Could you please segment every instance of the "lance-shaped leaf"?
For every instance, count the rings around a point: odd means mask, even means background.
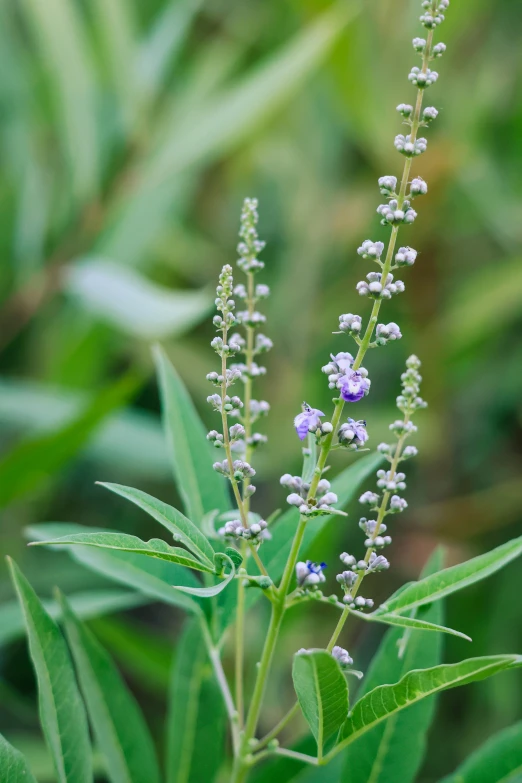
[[[187,550],[177,547],[172,547],[162,540],[158,539],[152,539],[146,542],[135,536],[120,533],[106,532],[95,532],[70,535],[43,541],[33,542],[29,545],[46,546],[80,545],[127,552],[131,552],[157,558],[208,573],[213,573],[214,569],[197,559],[191,556]]]
[[[70,555],[77,561],[88,568],[110,579],[139,591],[153,599],[162,601],[196,614],[202,612],[198,602],[178,590],[171,589],[173,584],[198,587],[199,583],[192,571],[172,563],[136,554],[73,545],[67,548]],[[48,523],[27,527],[26,536],[33,540],[44,540],[79,533],[92,532],[92,528],[74,524],[58,523]]]
[[[494,781],[498,783],[518,783],[522,778],[522,721],[498,733],[489,739],[478,749],[451,775],[445,777],[441,783],[490,783]]]
[[[92,763],[87,721],[83,704],[76,682],[74,671],[65,640],[57,626],[44,609],[34,591],[14,562],[8,558],[11,577],[22,607],[28,636],[30,653],[37,679],[40,717],[43,731],[53,762],[58,783],[92,783]]]
[[[413,783],[425,753],[426,737],[435,709],[435,698],[424,700],[406,710],[397,713],[379,724],[348,746],[339,757],[344,763],[344,772],[338,779],[352,783]],[[431,634],[406,631],[407,637],[400,628],[393,628],[386,633],[357,694],[361,698],[378,686],[397,681],[410,670],[432,667],[440,663],[442,652],[442,637],[438,634]],[[443,602],[437,602],[418,610],[417,618],[437,623],[443,621]],[[423,576],[438,571],[442,566],[442,552],[436,549],[423,572]]]
[[[348,690],[345,678],[342,672],[338,661],[326,650],[311,650],[297,653],[294,657],[292,676],[296,693],[303,713],[317,742],[319,758],[321,757],[325,741],[337,731],[345,721],[348,713]]]
[[[173,666],[170,690],[167,726],[167,756],[166,761],[167,783],[212,783],[218,773],[224,752],[226,719],[223,698],[215,681],[198,622],[191,619],[182,635]]]
[[[230,500],[225,479],[211,468],[216,457],[212,447],[206,439],[206,430],[183,383],[162,349],[156,345],[154,352],[161,396],[163,419],[175,480],[187,515],[199,524],[205,514],[214,510],[225,511],[230,510]]]
[[[214,551],[208,540],[196,525],[175,508],[137,489],[117,484],[99,482],[102,486],[132,502],[150,515],[172,533],[174,540],[182,543],[203,561],[207,561],[211,567],[213,563]]]
[[[2,773],[2,783],[37,783],[31,772],[24,756],[17,750],[0,734],[0,770]]]
[[[472,641],[470,637],[463,633],[454,629],[431,622],[423,616],[418,616],[402,615],[391,613],[382,613],[376,612],[368,614],[351,609],[351,613],[358,618],[368,622],[380,622],[389,625],[420,630],[446,633],[452,635],[462,638],[468,641]]]
[[[522,656],[512,655],[498,655],[468,659],[456,664],[441,665],[426,669],[412,671],[403,677],[398,683],[376,687],[357,702],[341,731],[339,744],[326,756],[331,758],[372,728],[402,710],[438,692],[487,678],[493,675],[522,665]]]
[[[66,634],[75,663],[79,681],[84,697],[97,745],[102,754],[111,783],[159,783],[160,775],[153,743],[141,711],[110,657],[88,629],[77,619],[65,598],[60,596]]]
[[[374,614],[404,613],[414,608],[440,599],[491,575],[522,554],[522,536],[506,543],[491,551],[460,564],[443,570],[417,582],[409,583],[398,591],[377,610]]]

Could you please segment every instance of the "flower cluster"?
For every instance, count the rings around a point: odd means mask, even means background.
[[[329,481],[323,478],[319,481],[316,489],[314,498],[307,498],[311,487],[311,483],[304,481],[301,477],[284,474],[280,480],[280,484],[292,492],[287,496],[287,503],[298,508],[301,514],[308,517],[334,513],[340,513],[331,507],[338,501],[337,495],[331,491],[331,486]]]
[[[397,442],[394,446],[384,443],[379,445],[378,449],[391,463],[388,470],[377,470],[377,487],[380,492],[366,491],[359,498],[360,503],[369,507],[375,518],[371,519],[362,516],[358,524],[365,536],[364,544],[367,549],[364,559],[358,560],[352,555],[345,552],[340,557],[342,563],[349,568],[337,575],[337,580],[342,586],[345,594],[343,600],[348,605],[357,608],[371,607],[373,602],[358,595],[358,590],[363,579],[366,575],[389,569],[389,560],[376,552],[392,543],[392,538],[387,534],[387,527],[384,520],[387,516],[401,512],[407,507],[407,501],[397,493],[406,489],[405,474],[397,469],[400,462],[418,453],[414,447],[404,447],[405,439],[417,430],[410,420],[411,416],[419,409],[427,406],[419,395],[421,377],[419,373],[420,361],[414,356],[410,356],[406,363],[406,372],[401,376],[402,384],[402,392],[397,398],[397,406],[405,417],[393,423],[389,428],[397,435]]]
[[[326,563],[315,563],[310,560],[306,560],[305,562],[299,561],[296,565],[295,569],[297,585],[301,588],[315,589],[320,584],[325,582],[325,577],[323,572],[326,567]]]
[[[218,535],[235,539],[242,539],[250,541],[254,544],[259,544],[263,541],[271,538],[271,534],[268,529],[268,525],[266,521],[261,519],[251,523],[248,527],[244,527],[240,519],[226,521],[225,525],[218,530]]]
[[[360,450],[365,444],[369,437],[366,428],[366,421],[362,420],[356,421],[349,417],[347,421],[341,424],[338,431],[338,436],[339,444],[353,451]]]
[[[225,534],[246,539],[258,537],[260,533],[247,534],[239,531],[252,530],[246,523],[248,519],[248,499],[256,489],[249,481],[256,474],[250,463],[252,451],[261,444],[266,443],[266,435],[252,431],[253,422],[269,412],[268,402],[252,399],[252,383],[254,379],[266,374],[266,368],[256,362],[255,357],[270,350],[273,341],[256,330],[266,321],[266,316],[256,309],[257,301],[268,298],[270,291],[265,284],[255,283],[254,274],[265,267],[258,256],[265,244],[259,240],[256,228],[258,219],[256,199],[245,199],[240,220],[240,235],[238,267],[246,274],[247,284],[234,284],[231,267],[227,265],[223,267],[216,292],[216,304],[219,314],[212,320],[219,335],[210,343],[221,359],[221,372],[214,371],[207,374],[207,380],[222,391],[208,396],[207,401],[222,416],[223,433],[211,429],[206,438],[216,447],[224,449],[227,456],[225,460],[214,463],[214,469],[231,480],[235,494],[239,498],[237,483],[243,482],[242,517],[237,526],[230,521]],[[244,400],[238,395],[228,395],[228,388],[238,381],[242,381],[244,388]],[[243,353],[244,361],[234,363],[227,367],[227,358]],[[237,310],[233,296],[243,301],[245,306],[243,310]],[[228,426],[228,416],[239,419],[238,423]],[[237,332],[230,334],[230,330],[238,326],[243,328],[244,334]],[[232,453],[238,454],[242,459],[233,460]]]

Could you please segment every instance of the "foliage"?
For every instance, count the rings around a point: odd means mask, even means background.
[[[407,61],[400,48],[410,8],[383,0],[366,6],[309,2],[214,6],[193,0],[141,6],[129,0],[75,2],[25,0],[0,6],[3,172],[0,235],[6,261],[0,275],[3,376],[0,380],[1,490],[5,548],[21,565],[42,601],[13,566],[23,612],[3,571],[0,616],[1,668],[0,769],[9,782],[89,779],[84,718],[51,714],[50,697],[67,689],[69,709],[81,717],[83,700],[96,740],[93,764],[97,781],[161,779],[194,783],[230,774],[223,723],[236,687],[223,697],[223,672],[230,681],[239,578],[249,571],[243,600],[251,625],[245,641],[248,662],[259,659],[272,587],[263,587],[247,541],[233,549],[215,535],[233,507],[225,478],[211,469],[216,453],[203,437],[216,415],[200,410],[208,355],[206,318],[214,299],[207,281],[230,256],[230,240],[243,191],[259,192],[269,246],[266,276],[276,290],[265,306],[276,345],[258,387],[277,412],[262,426],[277,449],[256,452],[256,510],[269,521],[273,537],[259,552],[276,586],[283,576],[300,512],[292,506],[269,519],[285,500],[275,479],[284,471],[300,472],[290,420],[303,396],[326,411],[330,396],[316,369],[340,338],[323,344],[357,279],[345,261],[347,247],[360,240],[375,200],[369,184],[392,160],[393,101],[404,99],[396,85]],[[458,637],[473,638],[476,675],[512,665],[495,654],[520,647],[519,570],[506,565],[519,553],[520,482],[516,479],[520,388],[518,336],[520,313],[516,162],[519,157],[518,67],[509,33],[519,22],[517,9],[477,3],[472,10],[452,6],[445,27],[443,108],[425,166],[430,189],[411,243],[424,249],[402,297],[385,304],[389,317],[409,326],[393,360],[367,361],[374,382],[370,404],[358,403],[370,424],[372,452],[344,466],[337,450],[331,455],[332,489],[351,518],[320,516],[305,528],[301,552],[331,565],[338,552],[354,547],[353,500],[383,460],[372,448],[384,436],[400,353],[422,355],[429,406],[418,435],[423,457],[411,483],[414,513],[398,523],[392,570],[376,579],[377,610],[350,609],[349,643],[357,632],[356,666],[366,673],[359,687],[348,677],[352,713],[346,728],[352,739],[326,766],[310,766],[317,748],[301,716],[280,733],[289,756],[269,744],[251,750],[258,759],[251,778],[337,783],[356,774],[432,783],[456,768],[449,780],[515,779],[519,771],[517,724],[499,733],[462,764],[466,752],[519,716],[517,671],[440,698],[439,713],[426,743],[435,697],[423,699],[360,733],[369,692],[401,699],[409,669],[429,669],[430,693],[470,652]],[[267,732],[293,702],[289,663],[300,644],[315,649],[327,639],[343,605],[296,596],[275,656],[259,728]],[[169,651],[183,611],[190,614],[184,634],[175,643],[167,731],[160,721],[165,698],[148,680],[148,647]],[[449,548],[450,567],[397,590],[399,583],[413,578],[440,537]],[[195,705],[184,728],[206,753],[190,755],[191,742],[176,745],[176,729],[189,691]],[[101,477],[142,499],[127,504],[91,486]],[[45,712],[46,751],[36,728],[36,687]],[[20,531],[27,525],[29,541],[54,542],[46,551],[22,548]],[[60,762],[72,734],[77,770]],[[67,595],[73,614],[50,594],[56,583]],[[36,679],[19,636],[26,625]],[[256,669],[245,666],[245,693],[252,691]],[[91,624],[91,618],[124,610],[132,614]],[[392,625],[368,669],[383,624]],[[443,635],[447,645],[445,676],[439,668]],[[113,713],[106,697],[109,687],[119,694]],[[158,749],[167,759],[160,774],[154,759]],[[146,343],[161,338],[152,362]],[[449,597],[447,621],[440,616],[441,599]],[[149,516],[167,527],[159,534]],[[149,381],[155,361],[159,383]],[[335,738],[323,747],[328,759]]]

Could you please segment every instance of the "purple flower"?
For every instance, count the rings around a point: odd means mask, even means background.
[[[304,440],[309,432],[310,428],[314,429],[320,426],[320,417],[326,415],[318,409],[311,408],[307,403],[303,403],[303,412],[297,415],[294,420],[294,425],[297,433],[300,440]]]
[[[358,402],[365,394],[369,387],[367,379],[363,377],[359,371],[350,371],[339,380],[339,386],[342,399],[347,402]]]

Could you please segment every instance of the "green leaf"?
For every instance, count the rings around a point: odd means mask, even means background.
[[[348,746],[341,756],[344,763],[344,772],[339,779],[357,783],[412,783],[422,762],[426,745],[426,735],[433,717],[435,706],[435,699],[426,699],[406,710],[398,713],[379,724]],[[378,686],[397,681],[412,669],[428,668],[440,664],[442,653],[442,639],[438,634],[410,633],[402,657],[398,655],[404,642],[404,633],[399,629],[390,629],[385,636],[362,682],[358,695],[360,699]],[[419,610],[421,619],[439,624],[443,621],[443,606],[441,601]],[[425,575],[438,571],[442,566],[442,553],[437,549],[424,570]]]
[[[506,543],[486,553],[458,565],[450,567],[417,582],[410,583],[399,590],[376,611],[373,615],[388,614],[395,611],[403,613],[417,607],[440,599],[491,575],[522,554],[522,536]]]
[[[146,543],[137,537],[121,533],[101,532],[78,534],[42,541],[34,542],[29,545],[46,546],[75,545],[91,546],[106,549],[135,553],[157,558],[208,573],[214,573],[214,569],[191,556],[185,549],[170,546],[160,539],[152,539]]]
[[[21,7],[38,41],[42,57],[51,80],[51,95],[58,103],[62,139],[68,161],[68,168],[72,181],[72,189],[78,200],[82,201],[95,194],[98,188],[100,167],[99,159],[96,103],[96,87],[84,29],[78,6],[65,0],[48,0],[44,4],[37,0],[23,0]]]
[[[212,465],[215,460],[215,451],[206,438],[206,431],[183,383],[162,349],[156,345],[154,353],[160,388],[164,426],[170,453],[175,480],[187,514],[200,525],[205,514],[217,509],[222,512],[230,510],[230,500],[225,479],[213,470]]]
[[[392,613],[382,613],[376,612],[368,614],[351,609],[351,613],[358,618],[368,622],[381,622],[388,625],[399,626],[406,628],[428,631],[446,633],[464,639],[468,641],[472,641],[470,637],[463,633],[445,626],[430,622],[423,617],[396,614]]]
[[[117,484],[98,482],[102,486],[134,503],[170,531],[175,540],[182,543],[204,562],[207,562],[212,568],[213,564],[214,551],[208,540],[194,524],[178,510],[146,493],[136,489]]]
[[[167,783],[212,783],[218,773],[224,752],[226,719],[223,699],[214,678],[198,622],[192,619],[186,626],[180,641],[172,672],[167,721],[167,756],[166,761]]]
[[[329,757],[334,756],[369,730],[404,709],[417,703],[423,699],[444,690],[487,678],[497,673],[522,666],[522,656],[512,655],[498,655],[468,659],[455,664],[437,666],[410,672],[403,677],[398,683],[376,687],[357,702],[341,731],[339,744],[330,752]]]
[[[519,783],[522,775],[522,721],[501,731],[489,739],[464,762],[453,774],[446,777],[440,783],[493,783]]]
[[[105,390],[92,401],[78,418],[58,431],[17,445],[0,462],[0,505],[5,505],[36,489],[69,462],[85,444],[102,420],[136,393],[140,382],[134,375],[127,375]]]
[[[136,607],[147,603],[150,599],[138,592],[126,590],[115,590],[93,590],[82,592],[78,592],[69,597],[69,601],[74,611],[79,617],[88,619]],[[0,608],[0,647],[10,642],[24,633],[24,620],[18,601],[4,602]],[[42,604],[45,610],[54,620],[61,616],[61,608],[55,600],[42,600]]]
[[[213,298],[208,290],[190,290],[176,291],[158,285],[148,280],[137,271],[103,258],[83,258],[68,266],[65,281],[65,289],[85,310],[128,335],[146,340],[158,339],[180,335],[197,325],[207,316],[213,306]]]
[[[337,732],[346,719],[348,712],[348,690],[345,678],[342,672],[338,661],[326,650],[311,650],[297,653],[294,657],[292,674],[295,689],[301,709],[317,742],[319,758],[321,757],[325,741]]]
[[[77,619],[64,596],[60,597],[67,638],[74,659],[79,680],[97,745],[104,758],[107,772],[112,783],[159,783],[160,775],[152,739],[138,704],[128,689],[111,658],[88,629]]]
[[[0,769],[2,773],[2,783],[36,783],[35,779],[31,773],[26,760],[22,754],[17,750],[0,734]]]
[[[175,564],[137,554],[98,549],[90,547],[71,546],[68,550],[72,557],[86,567],[108,578],[139,591],[153,599],[177,606],[193,613],[201,613],[201,607],[196,601],[179,591],[172,588],[173,583],[197,587],[199,583],[192,572]],[[60,523],[50,523],[30,526],[26,530],[27,536],[32,539],[41,540],[88,532],[92,532],[92,528],[79,525]]]
[[[58,783],[92,783],[92,763],[87,721],[82,700],[78,690],[72,664],[65,641],[56,625],[46,612],[32,588],[14,562],[8,559],[11,577],[23,610],[29,643],[29,648],[38,684],[40,718],[44,735],[53,761]]]

